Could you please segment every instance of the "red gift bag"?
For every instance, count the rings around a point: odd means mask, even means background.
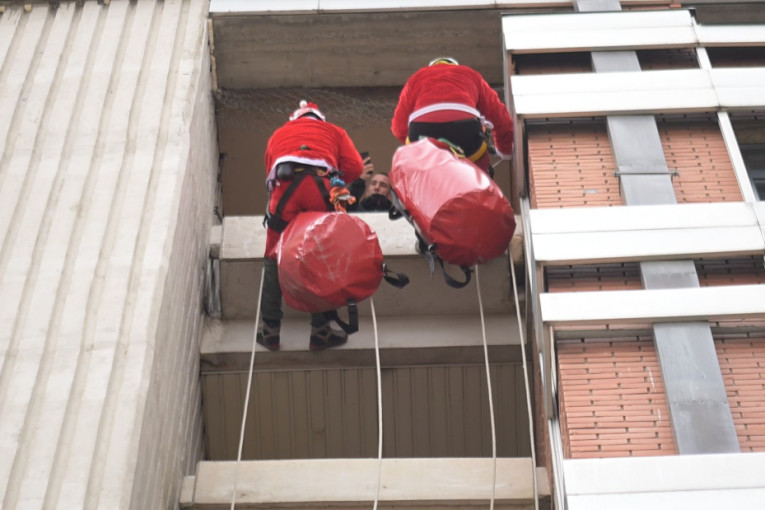
[[[460,266],[469,266],[486,262],[504,253],[514,233],[516,225],[513,209],[497,184],[483,171],[468,159],[456,156],[445,144],[427,138],[398,148],[394,155],[390,177],[392,188],[407,217],[414,225],[419,234],[428,244],[435,245],[435,252],[443,261]]]
[[[349,300],[359,301],[372,295],[380,285],[384,273],[382,252],[376,233],[362,220],[352,215],[330,212],[303,212],[293,219],[283,233],[277,246],[277,258],[279,281],[286,304],[293,309],[309,312],[320,312],[331,311],[348,304]]]

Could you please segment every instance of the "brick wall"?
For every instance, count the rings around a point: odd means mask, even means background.
[[[631,290],[643,288],[637,261],[607,264],[568,266],[553,266],[545,268],[545,288],[547,292],[563,292],[605,290]],[[765,283],[765,261],[759,256],[722,259],[701,259],[694,261],[700,286],[743,285]]]
[[[604,340],[583,340],[561,341],[557,342],[561,411],[561,424],[565,456],[569,458],[621,457],[628,456],[669,455],[676,453],[660,370],[652,340],[635,339],[622,341]]]
[[[558,125],[528,126],[528,160],[531,202],[532,208],[599,206],[624,205],[620,194],[618,178],[614,176],[616,165],[604,122],[575,122]],[[704,203],[743,200],[718,126],[710,120],[679,121],[672,119],[659,119],[657,123],[669,172],[677,172],[672,179],[678,203]]]
[[[721,339],[715,342],[718,357],[734,422],[742,452],[765,452],[765,336],[754,338]]]
[[[694,48],[676,48],[672,49],[640,50],[636,52],[639,60],[641,69],[645,71],[650,70],[681,69],[686,69],[699,68],[698,59]]]
[[[742,197],[722,135],[717,125],[709,120],[704,121],[682,122],[663,120],[657,122],[668,168],[672,172],[676,170],[677,174],[672,180],[678,203],[701,203],[731,201],[742,201]]]
[[[749,257],[742,257],[727,259],[702,259],[695,262],[699,280],[700,286],[737,285],[744,285],[765,283],[765,262],[762,256],[753,256]]]
[[[599,122],[556,125],[532,126],[528,127],[528,158],[531,204],[532,208],[624,205],[619,190],[619,180],[614,175],[616,166],[604,123]]]
[[[545,268],[545,288],[547,292],[575,292],[601,290],[637,290],[643,287],[637,262],[625,262],[621,263],[591,265],[565,266],[551,266]]]
[[[652,340],[635,338],[630,340],[559,340],[557,344],[561,421],[565,456],[569,458],[619,457],[676,454],[660,369]],[[765,335],[740,338],[715,338],[715,345],[728,399],[742,452],[765,452]]]

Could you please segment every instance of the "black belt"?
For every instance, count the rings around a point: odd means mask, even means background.
[[[276,165],[276,175],[279,180],[290,180],[294,178],[295,174],[300,173],[309,173],[318,175],[321,177],[327,176],[327,168],[325,167],[308,165],[302,163],[292,162],[283,162]]]

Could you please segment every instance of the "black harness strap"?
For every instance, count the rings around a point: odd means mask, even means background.
[[[406,274],[392,271],[388,268],[386,264],[383,265],[384,280],[391,285],[399,289],[404,287],[409,284],[410,280]]]
[[[426,257],[430,268],[431,276],[434,272],[436,263],[440,266],[441,271],[445,281],[448,285],[454,288],[462,288],[470,283],[472,276],[472,269],[467,266],[459,266],[465,277],[464,281],[457,280],[450,276],[446,271],[443,259],[437,253],[437,245],[427,243],[420,233],[415,231],[422,254]]]
[[[472,269],[467,266],[459,266],[463,273],[465,277],[464,281],[460,281],[453,278],[447,273],[444,267],[444,262],[438,255],[434,254],[434,257],[440,266],[445,282],[450,286],[454,288],[462,288],[469,284],[471,280],[472,276]]]
[[[323,179],[312,170],[306,169],[303,171],[295,174],[294,178],[292,178],[289,185],[280,199],[273,214],[269,213],[267,208],[267,213],[264,222],[270,228],[280,233],[284,231],[288,225],[288,222],[282,219],[282,215],[287,203],[294,193],[304,178],[309,175],[313,178],[327,206],[327,211],[333,211],[334,207],[331,202],[329,192],[324,184]]]
[[[431,276],[434,272],[436,263],[440,266],[445,282],[450,286],[454,288],[463,288],[471,281],[472,273],[472,268],[465,266],[459,266],[465,276],[465,281],[454,280],[445,270],[443,261],[436,252],[437,246],[426,241],[420,233],[410,214],[406,209],[393,188],[391,194],[393,206],[389,212],[389,219],[394,220],[404,217],[409,223],[415,227],[415,235],[418,241],[419,250],[427,260],[430,268]]]
[[[465,155],[469,159],[481,150],[485,143],[484,134],[484,129],[479,118],[470,118],[466,119],[447,122],[422,122],[414,121],[409,124],[408,131],[409,140],[413,142],[418,140],[422,137],[428,137],[436,139],[442,138],[461,148]]]
[[[347,301],[348,317],[348,322],[343,321],[339,316],[336,310],[324,312],[324,317],[330,321],[334,321],[340,326],[342,330],[349,334],[355,333],[359,330],[357,306],[355,300],[351,299]]]

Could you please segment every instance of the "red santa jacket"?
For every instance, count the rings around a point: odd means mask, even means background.
[[[471,113],[465,110],[474,109],[482,116],[493,124],[494,130],[495,147],[501,155],[508,156],[512,154],[514,135],[514,126],[507,109],[500,100],[498,95],[488,84],[478,72],[466,66],[445,64],[437,64],[420,69],[412,75],[402,89],[391,124],[392,133],[402,142],[406,141],[411,115],[422,108],[449,103],[469,107],[463,110],[446,108],[423,114],[415,119],[422,122],[447,122],[476,116],[475,112]]]
[[[276,207],[290,182],[275,180],[276,166],[283,162],[294,162],[340,170],[345,183],[349,183],[360,177],[363,167],[362,158],[345,130],[328,122],[304,116],[288,122],[274,132],[268,142],[265,155],[265,162],[268,174],[267,181],[275,182],[270,196],[268,208],[270,213],[275,213]],[[299,213],[305,211],[327,211],[327,204],[313,179],[304,179],[289,199],[281,215],[283,220],[290,221]],[[269,228],[267,232],[266,251],[265,256],[272,259],[276,257],[276,247],[280,234]],[[328,178],[322,180],[326,188],[330,189],[330,182]]]

